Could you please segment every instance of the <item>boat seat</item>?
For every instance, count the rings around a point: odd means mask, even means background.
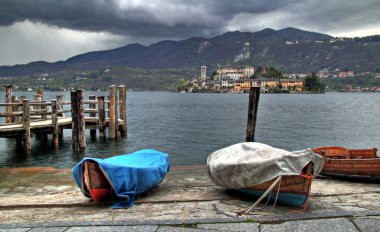
[[[371,148],[373,149],[350,149],[350,154],[351,158],[362,159],[366,159],[377,158],[377,149],[375,148]]]

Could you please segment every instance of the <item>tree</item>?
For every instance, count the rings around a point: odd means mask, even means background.
[[[272,67],[270,67],[267,72],[268,73],[263,74],[263,76],[267,78],[280,79],[283,77],[281,72]]]
[[[315,72],[313,72],[313,73],[305,78],[305,89],[306,91],[319,92],[324,92],[325,87],[320,81],[318,77],[317,77]]]
[[[218,72],[214,71],[211,76],[210,79],[210,80],[214,80],[215,79],[215,75],[217,75],[217,73]]]
[[[187,86],[187,82],[183,79],[180,79],[177,84],[176,87],[177,92],[179,92],[185,90]]]

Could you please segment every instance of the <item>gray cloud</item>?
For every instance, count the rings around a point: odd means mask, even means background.
[[[266,21],[265,14],[275,17],[285,12],[291,14],[292,21],[283,21],[278,27],[301,26],[305,28],[316,28],[322,32],[337,29],[346,29],[364,24],[377,24],[380,20],[380,5],[378,0],[355,1],[333,0],[329,1],[309,0],[302,1],[296,0],[242,0],[238,1],[222,0],[169,0],[149,1],[85,0],[35,0],[31,1],[23,0],[1,0],[0,5],[0,25],[9,26],[16,22],[28,20],[80,31],[105,31],[116,34],[139,38],[149,37],[166,38],[186,38],[190,36],[213,36],[226,31],[231,21],[241,14],[246,14],[257,17],[264,16],[260,21]],[[257,24],[255,28],[260,28]]]
[[[104,41],[109,41],[109,48],[135,42],[148,44],[167,39],[183,39],[195,36],[206,37],[212,37],[231,30],[256,31],[268,27],[276,29],[291,27],[337,35],[377,34],[380,29],[380,2],[376,0],[355,1],[337,0],[322,1],[318,0],[194,0],[154,0],[150,1],[138,0],[32,0],[0,0],[0,32],[12,27],[10,31],[15,34],[4,35],[0,34],[0,49],[6,47],[5,44],[16,44],[21,39],[16,38],[15,28],[22,30],[25,36],[38,43],[35,39],[39,39],[41,44],[53,38],[60,38],[63,29],[70,29],[92,40],[83,52],[93,47],[106,48]],[[75,36],[68,36],[63,39],[66,46],[72,44],[77,52],[84,43],[75,41]],[[28,30],[45,27],[53,36],[29,35]],[[85,33],[105,33],[100,41],[94,34]],[[19,23],[28,24],[28,27],[21,27]],[[30,23],[40,26],[32,27]]]

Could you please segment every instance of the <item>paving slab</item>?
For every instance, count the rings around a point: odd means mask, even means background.
[[[334,218],[332,219],[320,219],[310,220],[294,221],[286,222],[279,224],[262,224],[260,231],[263,232],[283,232],[287,231],[292,232],[319,232],[323,231],[348,232],[356,232],[358,231],[354,224],[349,221],[348,219],[344,218]]]
[[[42,227],[44,228],[38,227],[40,228],[33,228],[30,230],[27,231],[29,232],[62,232],[66,231],[69,227]]]
[[[162,226],[156,231],[159,232],[210,232],[210,230],[194,228],[177,227],[171,226]]]
[[[380,231],[380,217],[370,217],[366,218],[355,218],[352,220],[355,225],[361,230],[359,231],[372,232],[376,232]]]
[[[67,232],[114,232],[127,231],[146,232],[153,232],[157,231],[158,227],[159,226],[152,226],[148,225],[146,226],[98,226],[78,227],[71,227],[68,229],[64,231]]]
[[[12,228],[8,229],[0,229],[0,232],[25,232],[31,230],[31,228]]]
[[[248,222],[250,223],[225,223],[205,224],[198,224],[197,228],[210,230],[223,231],[236,231],[234,232],[242,231],[259,232],[259,230],[258,223],[252,222]]]

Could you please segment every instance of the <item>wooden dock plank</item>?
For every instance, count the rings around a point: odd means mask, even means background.
[[[0,137],[2,133],[13,132],[21,132],[25,129],[23,129],[23,125],[20,123],[21,124],[0,125]],[[53,120],[49,119],[48,120],[44,120],[36,121],[30,123],[30,128],[31,130],[36,129],[41,129],[45,128],[47,129],[52,126],[52,121]],[[66,117],[62,118],[58,118],[58,124],[60,127],[63,126],[71,125],[72,121],[72,117]],[[89,124],[95,124],[99,121],[97,117],[85,117],[85,122]],[[123,120],[119,119],[118,122],[119,126],[124,124]],[[105,122],[107,127],[109,122],[109,118],[106,118]]]

